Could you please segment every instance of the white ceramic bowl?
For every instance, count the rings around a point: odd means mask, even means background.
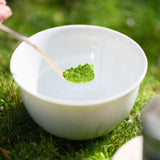
[[[147,71],[147,59],[142,49],[132,40],[128,37],[120,33],[113,30],[97,26],[83,25],[68,25],[70,26],[65,26],[53,28],[40,32],[29,38],[42,49],[51,60],[63,71],[71,67],[87,63],[94,64],[96,78],[92,81],[85,84],[70,84],[58,75],[45,61],[36,50],[24,43],[20,44],[13,54],[10,66],[13,77],[19,86],[23,102],[27,110],[36,123],[47,131],[59,137],[76,140],[82,140],[94,138],[105,134],[110,131],[122,122],[129,113],[135,101],[138,92],[139,86]]]

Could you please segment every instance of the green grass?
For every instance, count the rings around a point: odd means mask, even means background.
[[[109,160],[118,148],[127,141],[136,136],[141,135],[141,111],[144,104],[160,92],[160,35],[160,1],[156,0],[152,1],[148,0],[137,0],[133,1],[129,0],[120,1],[116,0],[102,0],[100,1],[94,0],[29,0],[11,0],[7,2],[11,7],[13,11],[13,16],[3,23],[27,36],[28,36],[45,29],[57,26],[71,24],[89,24],[102,26],[114,29],[127,35],[136,41],[144,50],[148,58],[149,65],[147,74],[141,85],[140,90],[135,105],[127,118],[115,129],[109,133],[101,137],[92,140],[84,141],[71,141],[58,138],[46,132],[34,123],[34,122],[30,117],[24,107],[17,85],[14,81],[10,73],[9,67],[10,59],[12,53],[18,45],[21,42],[0,30],[0,160],[12,159],[15,160],[48,160],[52,159],[77,160]]]

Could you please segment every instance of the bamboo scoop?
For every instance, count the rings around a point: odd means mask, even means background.
[[[64,78],[63,75],[62,71],[47,57],[45,53],[41,50],[34,44],[26,37],[20,34],[6,26],[0,23],[0,29],[11,34],[15,36],[19,39],[25,42],[31,46],[39,52],[42,56],[55,70],[60,76]]]
[[[93,65],[89,64],[88,63],[82,66],[82,65],[77,66],[79,67],[74,68],[72,67],[63,72],[46,56],[44,52],[43,52],[34,44],[26,37],[20,34],[6,26],[0,23],[0,29],[13,35],[19,39],[25,42],[31,46],[39,52],[42,56],[55,70],[59,75],[67,81],[74,84],[86,83],[89,82],[94,79],[95,76],[94,67]]]

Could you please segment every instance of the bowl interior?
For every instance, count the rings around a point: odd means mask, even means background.
[[[39,96],[45,96],[53,99],[57,99],[67,101],[77,101],[81,102],[90,101],[94,101],[111,97],[118,95],[126,91],[141,81],[145,74],[147,66],[146,58],[142,50],[133,40],[122,34],[112,30],[100,27],[92,26],[75,25],[71,26],[67,26],[54,28],[43,31],[36,34],[30,38],[35,44],[39,46],[50,59],[63,71],[72,67],[87,63],[94,64],[95,72],[95,79],[89,83],[83,84],[71,84],[66,81],[57,74],[54,69],[51,68],[38,52],[23,42],[15,51],[11,60],[11,71],[16,82],[23,88],[29,92]]]

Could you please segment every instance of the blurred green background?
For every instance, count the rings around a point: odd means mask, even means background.
[[[18,88],[13,80],[9,70],[10,57],[15,49],[20,43],[20,41],[0,30],[0,159],[28,159],[30,160],[35,159],[39,160],[44,159],[87,160],[105,159],[106,160],[110,159],[118,148],[124,143],[130,139],[138,135],[141,135],[141,110],[144,104],[159,93],[160,89],[160,0],[153,0],[155,1],[147,0],[96,0],[8,0],[8,5],[12,8],[13,14],[4,24],[21,33],[28,36],[45,29],[63,25],[76,24],[86,24],[102,26],[116,30],[130,37],[139,44],[147,55],[149,65],[147,74],[141,85],[140,91],[135,104],[130,114],[121,124],[121,125],[108,134],[96,139],[87,141],[70,141],[61,139],[47,133],[35,124],[29,116],[24,107],[20,97]]]

